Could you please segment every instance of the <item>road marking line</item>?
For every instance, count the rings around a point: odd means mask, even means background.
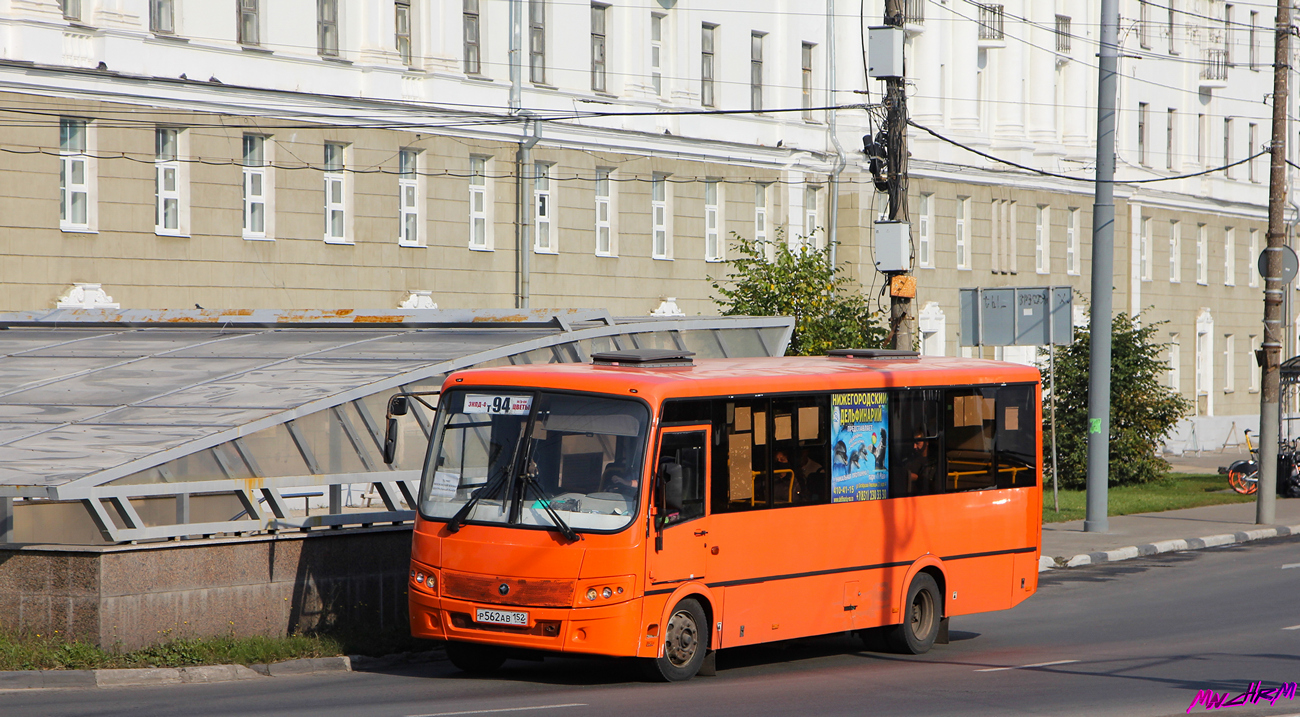
[[[976,672],[992,672],[1010,670],[1033,668],[1051,666],[1078,662],[1078,660],[1062,660],[1057,661],[1010,667],[988,668],[976,670]]]
[[[1300,568],[1300,563],[1293,563],[1291,564],[1286,564],[1281,566],[1281,569],[1285,569]]]
[[[417,715],[412,715],[407,717],[449,717],[465,715],[492,714],[540,710],[587,706],[589,706],[585,703],[571,703],[567,704],[561,704],[507,708],[474,710],[436,713]]]
[[[1297,625],[1293,626],[1281,628],[1284,630],[1300,630],[1300,625]]]

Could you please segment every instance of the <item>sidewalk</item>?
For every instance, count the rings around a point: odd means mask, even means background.
[[[1108,517],[1109,533],[1084,533],[1082,520],[1044,524],[1041,568],[1080,566],[1172,551],[1202,548],[1300,533],[1300,499],[1277,498],[1274,526],[1255,525],[1256,503],[1227,504],[1161,512]]]

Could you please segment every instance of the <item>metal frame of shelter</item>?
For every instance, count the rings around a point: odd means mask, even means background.
[[[783,355],[794,327],[789,317],[616,318],[601,310],[233,311],[62,310],[0,315],[0,543],[13,542],[14,509],[30,504],[77,500],[85,508],[105,542],[115,543],[412,521],[424,446],[432,426],[432,415],[417,409],[403,420],[402,441],[418,444],[392,467],[382,461],[384,405],[392,393],[436,390],[448,372],[476,365],[587,362],[595,351],[641,348],[673,348],[693,351],[702,358]],[[286,488],[329,487],[329,512],[296,517],[286,504]],[[191,498],[234,495],[243,511],[229,519],[190,521]],[[385,510],[347,512],[340,503],[344,485],[370,484]],[[174,498],[175,521],[138,508],[157,498]],[[125,437],[159,435],[158,445],[110,446],[115,430]],[[166,372],[177,363],[195,370],[191,381]],[[73,468],[57,465],[61,449],[81,462]],[[266,396],[259,405],[231,405],[236,398]],[[158,365],[160,388],[149,392],[150,370]],[[51,366],[48,377],[33,376],[43,362]],[[75,371],[88,357],[99,362]],[[53,369],[64,360],[72,372]]]
[[[1293,356],[1280,364],[1280,430],[1279,435],[1282,440],[1292,440],[1300,437],[1300,356]]]

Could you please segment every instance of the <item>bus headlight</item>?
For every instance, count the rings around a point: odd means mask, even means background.
[[[590,607],[621,602],[632,597],[633,576],[619,576],[621,577],[595,579],[581,581],[575,594],[575,607]]]
[[[435,570],[413,562],[411,571],[411,575],[410,579],[413,586],[423,592],[437,595],[437,579]]]

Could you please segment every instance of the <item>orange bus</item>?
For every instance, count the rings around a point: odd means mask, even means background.
[[[450,661],[465,672],[492,671],[511,656],[542,652],[640,657],[652,678],[675,681],[710,672],[717,649],[845,631],[883,633],[891,649],[917,655],[946,640],[949,617],[1009,608],[1035,593],[1041,533],[1041,403],[1039,371],[1031,367],[985,360],[918,356],[910,351],[844,350],[821,357],[692,360],[688,351],[637,350],[596,354],[591,363],[470,369],[451,374],[443,384],[418,498],[409,587],[410,626],[416,637],[446,640]],[[390,416],[405,413],[405,395],[390,403]]]

